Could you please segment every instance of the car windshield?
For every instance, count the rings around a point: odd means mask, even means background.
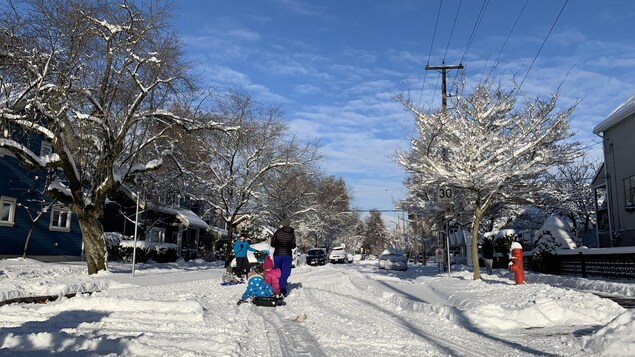
[[[389,249],[384,250],[381,255],[403,255],[403,253],[402,252],[398,250],[393,248],[389,248]]]
[[[310,255],[316,255],[314,256],[324,255],[324,251],[319,249],[314,249],[316,250],[309,250],[307,254]]]

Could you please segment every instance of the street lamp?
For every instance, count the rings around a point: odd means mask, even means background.
[[[142,179],[137,176],[135,177],[136,201],[135,226],[134,231],[133,249],[132,272],[132,277],[135,278],[135,270],[136,256],[137,240],[138,226],[139,206],[140,190]]]

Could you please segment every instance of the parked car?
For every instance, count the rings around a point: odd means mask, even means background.
[[[329,255],[329,262],[333,264],[336,263],[347,263],[348,261],[347,253],[345,251],[343,246],[339,247],[337,247],[333,248],[333,249]]]
[[[325,265],[327,260],[327,256],[325,250],[319,248],[309,249],[306,255],[306,264],[309,265]]]
[[[404,271],[408,269],[408,260],[406,256],[402,252],[398,250],[393,248],[388,249],[384,250],[378,259],[378,265],[379,269],[403,270]]]

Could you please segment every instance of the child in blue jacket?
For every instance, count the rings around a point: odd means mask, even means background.
[[[248,301],[250,298],[257,297],[273,297],[274,293],[272,286],[269,284],[265,283],[264,278],[260,275],[252,271],[253,272],[249,272],[248,277],[247,289],[243,294],[241,298],[237,303],[239,305],[244,302]]]

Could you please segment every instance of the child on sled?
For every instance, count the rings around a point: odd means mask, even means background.
[[[274,268],[274,263],[270,256],[267,255],[262,265],[263,265],[264,272],[263,275],[264,281],[272,286],[274,293],[276,297],[281,297],[280,291],[280,287],[279,282],[281,274],[281,270],[278,268]]]
[[[270,298],[274,295],[274,291],[271,285],[267,284],[262,276],[253,271],[248,273],[247,287],[241,298],[236,304],[239,305],[247,301],[251,298],[252,299],[259,297]]]

